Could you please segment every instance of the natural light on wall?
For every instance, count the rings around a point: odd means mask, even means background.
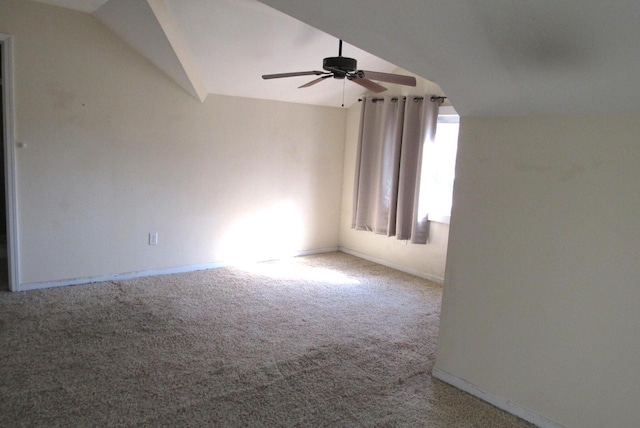
[[[426,144],[423,154],[422,172],[420,182],[419,213],[420,219],[427,215],[430,221],[449,223],[451,212],[451,208],[455,170],[459,124],[459,116],[454,114],[439,114],[435,138],[433,144]]]
[[[303,222],[298,208],[290,201],[284,201],[259,211],[248,214],[241,218],[226,232],[221,245],[221,254],[223,262],[235,264],[248,262],[270,260],[292,256],[302,248]]]

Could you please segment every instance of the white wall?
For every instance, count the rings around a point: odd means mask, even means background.
[[[638,257],[640,253],[640,114],[607,117],[583,116],[502,118],[463,118],[459,146],[454,201],[436,368],[568,427],[636,427],[640,418],[640,359],[640,309],[640,265]]]
[[[16,141],[27,144],[17,152],[19,229],[22,283],[35,283],[228,261],[240,255],[267,258],[285,253],[338,247],[346,111],[335,109],[210,95],[202,105],[90,15],[20,0],[0,1],[0,31],[14,35],[16,112]],[[160,245],[148,247],[147,234],[158,231]]]

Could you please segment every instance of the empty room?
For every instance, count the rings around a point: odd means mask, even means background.
[[[3,219],[0,307],[0,426],[234,426],[635,427],[640,417],[639,323],[640,275],[640,102],[638,2],[515,2],[499,0],[442,2],[417,0],[403,2],[280,0],[0,0],[0,38],[3,156]]]

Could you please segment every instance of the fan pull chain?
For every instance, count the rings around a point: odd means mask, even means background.
[[[344,108],[345,91],[345,89],[346,79],[343,79],[343,86],[342,103],[342,107]]]

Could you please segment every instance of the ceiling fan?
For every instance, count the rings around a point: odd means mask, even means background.
[[[377,83],[372,81],[373,80],[409,86],[416,86],[416,78],[409,76],[371,71],[358,70],[356,59],[345,57],[342,56],[342,40],[339,40],[339,51],[337,57],[332,57],[324,58],[323,63],[324,72],[320,70],[261,75],[263,79],[270,79],[311,75],[321,76],[299,87],[304,88],[309,87],[332,77],[336,79],[347,79],[373,92],[378,93],[385,91],[387,88]]]

